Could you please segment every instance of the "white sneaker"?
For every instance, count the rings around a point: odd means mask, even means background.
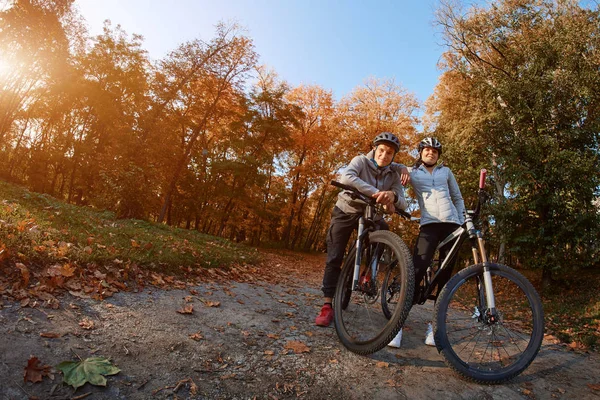
[[[425,344],[431,346],[435,346],[434,334],[433,333],[432,324],[430,323],[429,322],[428,327],[426,333]]]
[[[400,329],[400,330],[396,336],[395,335],[394,339],[387,345],[391,347],[399,348],[401,347],[402,333],[402,329]]]

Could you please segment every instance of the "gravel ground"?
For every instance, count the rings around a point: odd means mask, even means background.
[[[432,303],[413,308],[405,327],[401,349],[387,348],[369,357],[359,356],[347,351],[338,341],[334,328],[318,328],[313,325],[321,304],[319,285],[323,256],[285,259],[273,258],[267,267],[280,270],[302,261],[304,268],[287,271],[285,281],[248,283],[224,281],[196,284],[183,290],[146,289],[139,293],[123,292],[101,301],[65,295],[60,298],[60,309],[24,306],[6,299],[0,300],[0,399],[282,399],[302,398],[311,399],[507,399],[577,399],[600,398],[600,360],[597,354],[577,352],[546,339],[537,358],[522,375],[503,385],[487,386],[468,382],[452,373],[436,350],[423,344],[426,325],[432,314]],[[99,356],[108,358],[122,371],[108,378],[106,388],[87,384],[76,390],[64,384],[59,371],[37,383],[23,382],[24,369],[31,356],[37,357],[43,365],[55,366],[62,361]],[[188,314],[178,312],[191,305],[194,310]]]

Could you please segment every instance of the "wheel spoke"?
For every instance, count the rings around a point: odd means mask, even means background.
[[[451,279],[443,290],[436,306],[437,322],[442,328],[440,343],[444,357],[450,366],[468,378],[486,382],[501,382],[518,374],[530,364],[539,350],[543,336],[543,313],[539,297],[529,282],[515,271],[505,266],[494,264],[490,267],[496,306],[495,318],[491,318],[485,304],[480,304],[486,298],[480,285],[482,266],[478,265],[467,268]]]
[[[407,271],[409,266],[413,272],[413,268],[410,253],[398,236],[388,231],[379,231],[369,234],[369,245],[364,246],[359,274],[358,288],[351,292],[348,307],[338,307],[337,303],[343,305],[343,296],[337,289],[334,301],[334,307],[336,332],[345,346],[351,350],[361,354],[370,354],[386,346],[393,337],[408,314],[409,309],[406,305],[405,296],[410,295],[412,301],[412,293],[406,290],[407,285],[399,290],[390,290],[384,283],[391,269],[403,271],[403,277],[408,278]],[[354,266],[352,262],[346,261],[340,277],[340,281],[349,282],[352,278]],[[347,258],[353,260],[355,256],[354,250]],[[399,311],[386,316],[390,309]],[[338,282],[338,289],[342,286]]]

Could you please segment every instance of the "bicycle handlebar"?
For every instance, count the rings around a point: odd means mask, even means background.
[[[343,184],[339,182],[332,180],[330,184],[339,188],[350,191],[358,198],[364,201],[370,205],[376,205],[376,200],[370,196],[366,195],[355,188],[351,186]],[[395,209],[395,213],[403,217],[403,218],[410,219],[411,215],[407,212],[403,210]]]

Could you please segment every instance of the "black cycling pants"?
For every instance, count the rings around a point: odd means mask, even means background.
[[[425,274],[433,259],[436,247],[450,234],[457,229],[460,225],[452,223],[432,223],[420,227],[419,233],[414,250],[413,259],[415,270],[415,287],[418,288]],[[441,280],[438,288],[438,292],[449,279],[452,271],[452,262],[440,275]],[[440,248],[440,260],[444,259],[453,245],[453,241]]]
[[[325,297],[334,297],[335,291],[340,273],[343,260],[348,242],[354,230],[358,228],[358,222],[362,214],[346,214],[336,206],[332,212],[331,220],[326,239],[327,247],[327,257],[324,274],[322,290]],[[384,219],[377,221],[378,229],[383,230],[389,230],[389,226]]]

